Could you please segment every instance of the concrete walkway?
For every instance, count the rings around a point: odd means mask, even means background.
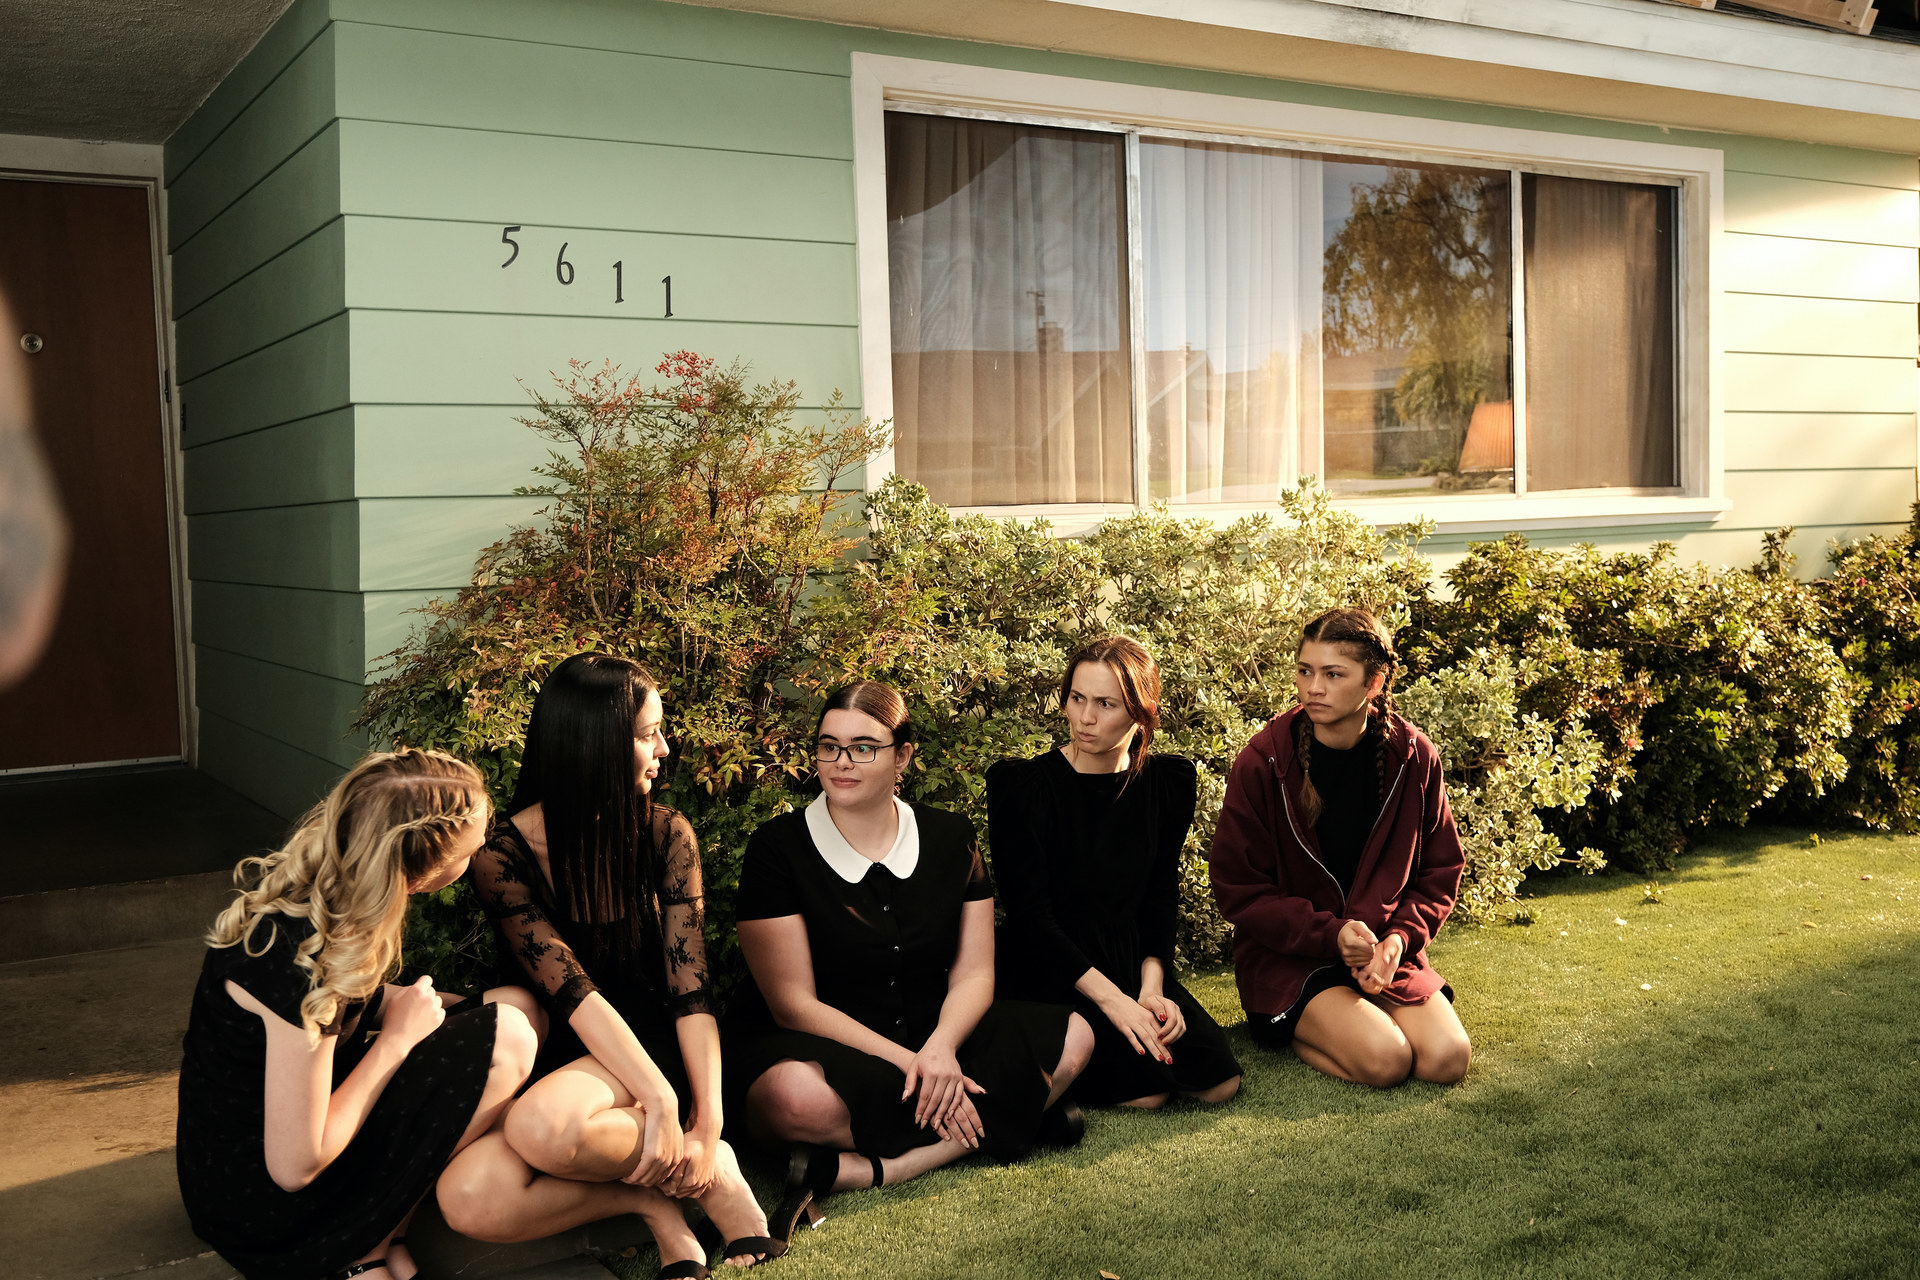
[[[191,993],[205,951],[197,938],[0,965],[0,1113],[9,1119],[0,1137],[0,1274],[12,1280],[97,1280],[140,1272],[144,1280],[232,1280],[236,1273],[192,1234],[178,1195],[173,1150],[178,1064]],[[581,1250],[616,1251],[648,1242],[638,1219],[617,1219],[588,1230],[517,1247],[484,1246],[452,1235],[429,1209],[409,1231],[425,1277],[507,1277],[525,1280],[606,1280],[608,1273]]]

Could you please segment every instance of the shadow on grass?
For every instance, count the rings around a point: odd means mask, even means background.
[[[1920,1245],[1914,1210],[1920,1203],[1920,1023],[1901,1012],[1920,944],[1880,948],[1739,990],[1735,973],[1670,1001],[1626,1000],[1606,1010],[1598,1047],[1486,1050],[1466,1084],[1452,1089],[1416,1084],[1381,1093],[1322,1078],[1288,1055],[1266,1055],[1233,1032],[1249,1076],[1243,1098],[1224,1108],[1179,1107],[1160,1114],[1095,1113],[1082,1147],[1010,1168],[961,1167],[897,1189],[835,1196],[827,1228],[803,1236],[782,1269],[792,1280],[811,1275],[1179,1275],[1340,1277],[1393,1274],[1643,1276],[1681,1273],[1801,1276],[1909,1276]]]
[[[1677,858],[1675,868],[1656,871],[1635,871],[1612,864],[1598,873],[1586,874],[1567,866],[1529,873],[1522,886],[1523,901],[1529,898],[1576,898],[1616,892],[1625,884],[1649,881],[1664,885],[1711,876],[1719,879],[1751,870],[1783,847],[1806,848],[1817,829],[1807,826],[1775,826],[1755,825],[1742,828],[1716,828],[1700,834],[1692,851]],[[1912,838],[1862,830],[1817,830],[1822,845],[1880,844],[1892,851],[1900,844],[1912,843]]]

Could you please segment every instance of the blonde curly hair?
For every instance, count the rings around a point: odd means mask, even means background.
[[[311,975],[312,987],[301,1003],[302,1022],[311,1040],[334,1023],[345,1005],[369,998],[398,966],[409,885],[426,883],[450,861],[457,832],[471,822],[486,826],[492,810],[482,778],[470,765],[437,751],[404,750],[369,755],[351,770],[302,820],[285,846],[276,852],[243,860],[234,870],[239,896],[219,916],[205,938],[210,947],[245,946],[248,955],[262,955],[275,941],[274,914],[305,919],[314,931],[296,947],[296,963]],[[254,946],[263,920],[268,929]]]

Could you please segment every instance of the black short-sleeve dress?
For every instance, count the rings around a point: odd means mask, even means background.
[[[674,1025],[679,1016],[710,1012],[701,867],[697,839],[685,817],[670,807],[653,803],[648,818],[661,879],[653,912],[644,914],[637,944],[625,918],[579,922],[557,903],[552,883],[526,840],[510,820],[502,820],[471,866],[471,883],[504,943],[497,983],[531,988],[550,1018],[549,1035],[535,1066],[534,1079],[588,1054],[569,1022],[581,1003],[598,991],[620,1014],[676,1092],[684,1122],[693,1103]]]
[[[901,804],[901,836],[885,860],[870,862],[834,837],[823,799],[764,823],[749,840],[741,872],[737,914],[742,921],[801,915],[807,929],[817,997],[890,1040],[916,1053],[937,1026],[959,944],[963,904],[993,897],[970,823],[963,817],[925,806]],[[757,988],[748,983],[729,1022],[724,1043],[728,1084],[741,1094],[772,1065],[785,1060],[818,1062],[850,1112],[855,1151],[888,1158],[940,1140],[937,1132],[914,1125],[914,1101],[901,1101],[905,1074],[890,1062],[827,1038],[777,1027]],[[1017,1159],[1031,1149],[1049,1090],[1047,1075],[1061,1058],[1070,1010],[1059,1006],[996,999],[956,1055],[964,1072],[987,1091],[973,1099],[984,1129],[983,1150],[999,1160]]]
[[[1095,1051],[1073,1090],[1083,1104],[1106,1105],[1159,1094],[1204,1092],[1242,1073],[1220,1026],[1174,977],[1179,861],[1196,805],[1196,773],[1191,761],[1175,756],[1151,755],[1133,780],[1123,773],[1079,773],[1058,750],[1027,760],[1002,760],[990,768],[986,778],[994,870],[1006,915],[998,936],[1000,987],[1012,996],[1072,1004],[1095,1031]],[[1131,996],[1140,990],[1142,962],[1150,956],[1163,962],[1163,994],[1181,1009],[1188,1030],[1171,1047],[1171,1066],[1141,1054],[1074,983],[1094,968]]]
[[[487,1004],[455,1012],[409,1052],[342,1153],[306,1187],[289,1193],[273,1182],[264,1161],[266,1030],[261,1018],[237,1005],[224,985],[230,979],[284,1020],[298,1027],[301,1002],[311,989],[310,975],[295,963],[296,948],[314,932],[304,919],[273,913],[256,924],[252,937],[228,948],[209,948],[193,998],[180,1078],[176,1157],[181,1194],[196,1234],[251,1280],[311,1279],[345,1267],[373,1249],[431,1189],[477,1109],[489,1074],[495,1040],[496,1007]],[[336,1089],[366,1054],[380,998],[374,1000],[345,1008],[323,1035],[334,1036],[333,1085]],[[248,944],[264,951],[248,956]]]

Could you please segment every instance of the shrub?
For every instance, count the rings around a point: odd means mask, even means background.
[[[1792,577],[1776,536],[1766,558],[1752,569],[1715,572],[1677,562],[1670,543],[1647,552],[1603,555],[1588,545],[1566,554],[1541,551],[1517,534],[1475,547],[1447,575],[1451,598],[1424,592],[1414,600],[1413,661],[1426,674],[1453,669],[1479,651],[1506,653],[1520,681],[1516,709],[1549,725],[1560,751],[1570,751],[1580,730],[1597,745],[1596,791],[1585,804],[1549,817],[1549,829],[1568,845],[1591,845],[1639,870],[1670,867],[1694,831],[1711,824],[1742,825],[1756,808],[1790,783],[1816,795],[1846,772],[1839,748],[1850,729],[1845,672],[1822,633],[1815,594]]]
[[[1828,554],[1832,574],[1811,584],[1827,639],[1847,667],[1853,711],[1853,733],[1840,744],[1849,766],[1845,780],[1831,786],[1824,798],[1800,793],[1792,797],[1799,814],[1823,821],[1852,820],[1876,828],[1907,832],[1920,830],[1920,638],[1920,509],[1917,505],[1913,522],[1899,534],[1833,545]]]
[[[1292,656],[1302,622],[1333,604],[1364,604],[1401,626],[1427,586],[1417,528],[1386,539],[1307,483],[1282,495],[1275,510],[1219,527],[1156,510],[1112,520],[1086,539],[1060,539],[1046,522],[956,516],[898,477],[856,502],[832,487],[881,443],[879,431],[842,413],[799,427],[791,384],[749,384],[745,373],[682,351],[660,364],[664,387],[577,364],[525,422],[558,445],[531,491],[552,499],[536,521],[482,552],[471,584],[439,602],[370,692],[362,720],[377,738],[451,750],[479,764],[498,800],[510,794],[539,677],[565,656],[591,647],[637,658],[659,678],[675,738],[662,797],[686,812],[703,841],[710,946],[720,986],[736,973],[732,902],[747,835],[764,819],[804,801],[814,711],[822,690],[863,675],[902,689],[923,742],[903,787],[909,797],[968,813],[984,834],[984,772],[998,758],[1037,754],[1057,741],[1053,690],[1068,652],[1094,634],[1122,630],[1150,645],[1163,667],[1163,749],[1194,758],[1200,773],[1199,811],[1182,867],[1179,961],[1193,966],[1225,960],[1228,932],[1208,892],[1205,861],[1231,760],[1261,724],[1293,701]],[[1563,856],[1533,810],[1577,803],[1600,755],[1576,729],[1561,729],[1555,761],[1543,719],[1519,708],[1519,678],[1545,682],[1545,667],[1486,659],[1405,690],[1445,754],[1470,859],[1460,918],[1485,919],[1527,872]],[[444,982],[473,982],[487,961],[463,887],[414,911],[408,953]]]

